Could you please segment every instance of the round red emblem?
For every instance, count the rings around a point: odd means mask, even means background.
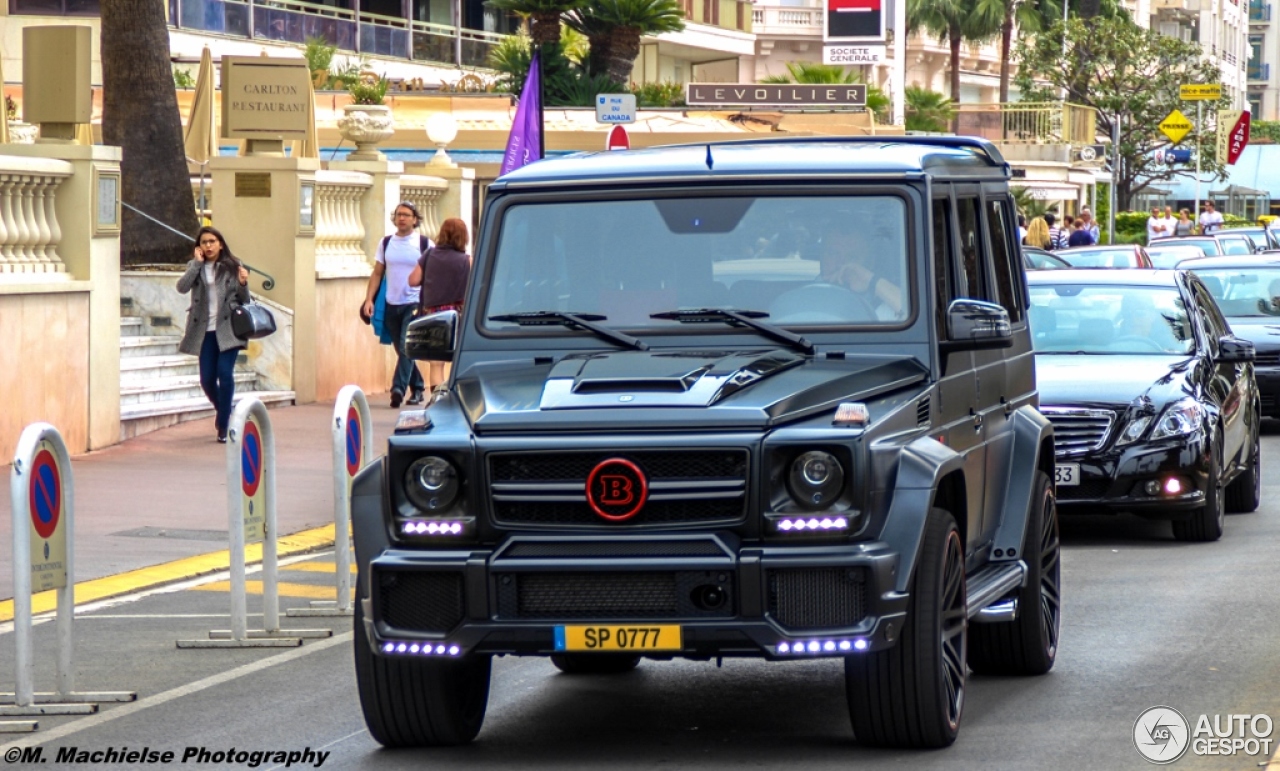
[[[638,513],[646,502],[648,493],[647,479],[639,466],[628,460],[620,458],[610,458],[598,463],[589,474],[586,485],[586,495],[588,503],[596,514],[609,521],[625,521]]]

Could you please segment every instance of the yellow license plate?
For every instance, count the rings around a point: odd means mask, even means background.
[[[592,652],[643,651],[677,651],[682,649],[681,627],[677,625],[579,625],[579,626],[555,626],[555,647],[557,651]]]

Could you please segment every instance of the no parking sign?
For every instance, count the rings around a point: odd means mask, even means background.
[[[54,446],[45,438],[37,446],[27,479],[30,529],[30,561],[32,590],[38,592],[67,586],[65,507],[62,472]]]
[[[264,464],[264,447],[256,416],[251,413],[244,424],[241,442],[241,479],[243,514],[243,524],[246,543],[260,542],[264,540],[266,515],[265,498],[265,489],[261,482],[266,471]]]
[[[354,477],[363,466],[363,434],[364,428],[362,424],[360,414],[354,403],[348,408],[347,415],[345,441],[345,455],[347,475]]]

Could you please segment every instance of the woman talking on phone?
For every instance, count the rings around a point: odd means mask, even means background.
[[[194,257],[177,283],[177,289],[181,294],[192,293],[185,333],[179,348],[181,352],[198,356],[201,388],[216,410],[215,424],[218,442],[225,444],[234,390],[234,369],[237,353],[246,343],[235,336],[231,324],[231,315],[235,307],[249,302],[248,272],[230,251],[221,232],[206,225],[197,232]]]

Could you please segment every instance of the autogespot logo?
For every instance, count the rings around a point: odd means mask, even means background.
[[[1146,710],[1138,718],[1133,727],[1133,741],[1138,752],[1151,763],[1161,765],[1171,763],[1182,757],[1188,751],[1190,728],[1184,716],[1174,708],[1163,706],[1157,706]]]

